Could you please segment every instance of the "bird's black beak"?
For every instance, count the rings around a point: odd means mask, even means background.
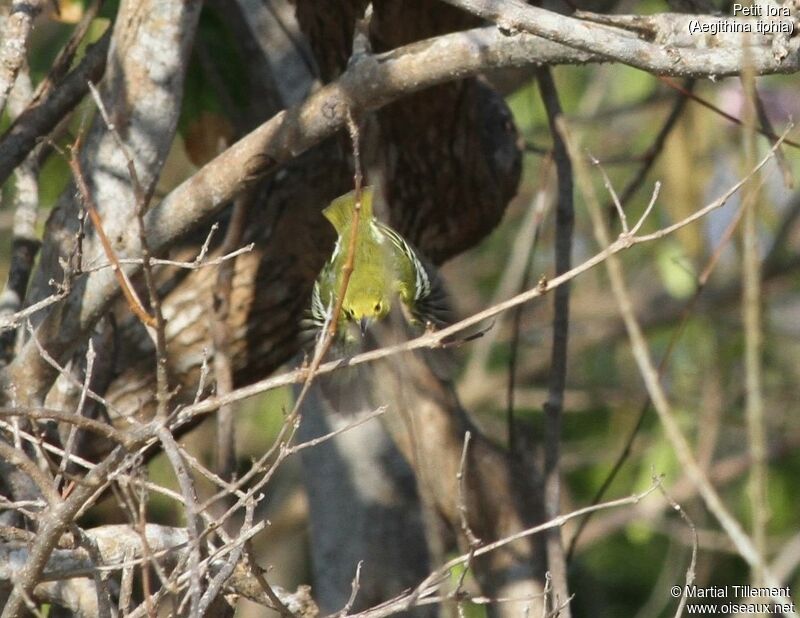
[[[364,337],[366,334],[366,332],[368,324],[368,318],[364,317],[362,317],[359,323],[361,336]]]

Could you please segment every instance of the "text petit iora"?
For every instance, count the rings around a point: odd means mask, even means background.
[[[733,15],[744,17],[791,17],[789,6],[759,5],[760,4],[750,5],[746,5],[735,3],[733,5]]]

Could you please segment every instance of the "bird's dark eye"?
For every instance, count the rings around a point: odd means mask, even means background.
[[[377,302],[374,306],[374,310],[376,314],[381,312],[382,306],[381,302]]]

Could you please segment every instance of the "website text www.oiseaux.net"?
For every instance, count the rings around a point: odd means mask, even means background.
[[[775,588],[759,588],[746,585],[714,586],[703,587],[693,586],[673,586],[670,590],[670,595],[675,598],[685,596],[688,601],[685,607],[686,615],[716,615],[725,616],[739,614],[791,614],[796,612],[795,603],[791,602],[791,593],[789,587]],[[718,603],[708,602],[712,599],[716,599]],[[728,599],[738,599],[735,601],[728,601]]]

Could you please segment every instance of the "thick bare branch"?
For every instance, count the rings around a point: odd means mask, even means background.
[[[114,41],[108,71],[101,88],[101,96],[116,130],[125,137],[126,145],[135,156],[136,173],[147,202],[172,142],[183,97],[183,80],[201,3],[152,2],[122,2],[114,28]],[[130,225],[139,204],[129,180],[128,161],[102,118],[97,118],[87,137],[81,155],[88,183],[103,220],[104,230],[118,256],[142,255],[137,227]],[[61,262],[72,250],[80,205],[69,189],[60,199],[45,231],[48,242],[43,245],[39,267],[32,282],[29,303],[50,295],[49,281],[61,277]],[[80,338],[62,329],[75,320],[67,309],[75,307],[68,303],[50,314],[50,320],[40,330],[40,340],[53,356],[61,361]],[[31,354],[18,356],[21,373],[12,372],[22,398],[42,393],[54,378],[53,372],[44,366],[29,342],[25,347]],[[79,305],[92,305],[94,293],[90,274],[85,286],[82,281],[73,292],[73,301]],[[85,259],[93,259],[103,252],[98,237],[86,235],[83,244]]]
[[[45,4],[44,0],[14,1],[8,15],[0,21],[3,38],[0,48],[0,114],[5,107],[6,100],[15,82],[17,75],[25,61],[28,39],[33,27],[33,22],[40,12]]]
[[[146,220],[152,250],[157,252],[195,227],[198,222],[217,212],[252,180],[275,169],[344,126],[348,108],[357,113],[377,108],[405,94],[440,83],[469,76],[494,68],[552,63],[602,61],[604,57],[583,52],[533,36],[521,35],[511,38],[503,35],[495,28],[483,28],[439,37],[376,56],[369,56],[353,63],[338,81],[316,92],[302,104],[280,113],[221,154],[149,211]],[[40,337],[56,357],[66,353],[103,312],[117,292],[111,273],[94,273],[67,301],[62,311],[50,317],[41,328],[50,334]],[[694,49],[681,56],[685,61],[667,63],[658,55],[648,70],[686,75],[723,75],[737,73],[742,69],[739,48],[724,48]],[[750,48],[753,65],[758,73],[798,71],[800,54],[791,55],[781,64],[777,64],[767,46]],[[24,382],[31,391],[47,390],[52,376],[32,370]],[[12,374],[21,366],[36,367],[35,350],[27,345],[13,365]],[[123,232],[128,254],[138,253],[138,240]],[[624,32],[618,35],[627,40],[629,36]]]
[[[41,100],[21,113],[0,139],[0,183],[4,182],[37,144],[37,140],[48,135],[58,124],[83,98],[88,92],[88,82],[95,82],[101,78],[105,69],[111,37],[110,28],[97,42],[90,46],[80,64]]]
[[[724,17],[675,14],[663,14],[646,17],[638,16],[601,16],[605,23],[601,24],[565,16],[515,0],[444,0],[449,3],[495,23],[505,33],[527,32],[572,48],[603,57],[607,61],[617,61],[652,73],[692,77],[728,75],[741,72],[744,67],[743,47],[748,47],[754,71],[758,74],[766,72],[796,72],[800,63],[797,58],[798,40],[793,40],[793,59],[779,60],[773,55],[770,35],[759,35],[755,20],[744,20]],[[723,30],[722,34],[706,37],[691,33],[691,20],[705,22],[728,22],[747,23],[751,34],[729,33]]]

